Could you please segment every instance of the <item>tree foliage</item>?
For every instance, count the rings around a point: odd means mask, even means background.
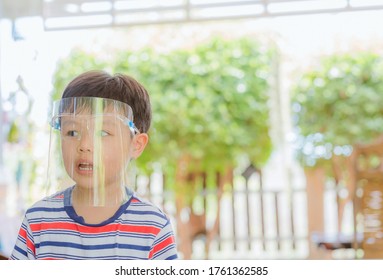
[[[129,74],[142,83],[150,92],[153,114],[152,126],[149,132],[150,140],[148,147],[138,161],[141,170],[150,170],[155,162],[160,162],[165,172],[174,174],[177,162],[182,155],[189,155],[194,161],[196,171],[213,172],[222,170],[228,166],[235,166],[238,157],[246,155],[253,164],[259,167],[263,166],[269,158],[272,148],[269,132],[269,78],[273,73],[272,65],[276,55],[275,48],[266,47],[251,39],[241,39],[229,42],[217,37],[206,43],[189,50],[178,50],[167,53],[158,53],[148,48],[135,53],[126,51],[116,53],[113,61],[98,61],[93,55],[76,51],[58,65],[54,81],[55,88],[60,92],[71,78],[84,71],[96,68]]]
[[[367,52],[360,52],[349,54],[338,54],[323,58],[318,67],[305,73],[293,92],[293,102],[294,120],[301,138],[299,149],[304,165],[315,165],[323,159],[330,159],[333,154],[348,156],[352,150],[352,146],[358,143],[368,143],[383,133],[383,96],[382,92],[383,88],[383,62],[381,56]]]

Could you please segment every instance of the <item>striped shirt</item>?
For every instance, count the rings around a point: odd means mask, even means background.
[[[71,205],[63,202],[70,199],[72,188],[68,188],[62,192],[46,198],[38,202],[26,211],[11,258],[12,259],[117,259],[121,260],[134,259],[177,259],[177,254],[175,240],[171,224],[169,220],[163,212],[151,204],[140,199],[133,193],[128,190],[130,198],[127,202],[123,204],[111,218],[97,225],[85,223],[82,217],[78,216]]]

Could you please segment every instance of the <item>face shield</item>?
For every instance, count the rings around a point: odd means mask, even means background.
[[[72,187],[71,192],[71,200],[66,203],[90,206],[113,206],[120,205],[128,199],[126,188],[131,188],[134,181],[129,170],[129,163],[132,157],[133,143],[135,135],[139,133],[133,122],[133,113],[131,107],[125,103],[109,99],[90,97],[76,97],[72,98],[64,98],[53,103],[53,113],[52,111],[48,169],[48,190],[50,194]]]

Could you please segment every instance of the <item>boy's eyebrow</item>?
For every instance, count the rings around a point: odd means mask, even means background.
[[[116,124],[117,123],[113,120],[103,120],[102,123],[104,125],[111,126],[115,126]]]
[[[62,117],[61,119],[61,123],[66,124],[78,124],[82,122],[82,120],[78,118],[74,117],[70,117],[68,116],[66,117]],[[115,117],[117,118],[109,119],[102,118],[102,122],[100,122],[104,125],[116,125],[116,120],[121,121],[125,121],[121,118],[119,117]],[[89,118],[90,121],[93,118]]]
[[[69,124],[74,123],[72,124],[77,123],[75,119],[74,118],[62,117],[61,118],[61,123]]]

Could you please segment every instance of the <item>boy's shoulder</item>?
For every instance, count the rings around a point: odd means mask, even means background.
[[[58,208],[62,208],[64,204],[65,192],[68,190],[63,190],[48,196],[34,203],[27,211],[27,213],[38,210],[42,210],[50,208],[53,209]]]
[[[152,216],[157,216],[155,217],[161,218],[165,221],[169,220],[166,214],[159,207],[155,205],[151,202],[145,199],[140,197],[135,193],[132,196],[130,204],[128,208],[128,213],[133,214]]]

